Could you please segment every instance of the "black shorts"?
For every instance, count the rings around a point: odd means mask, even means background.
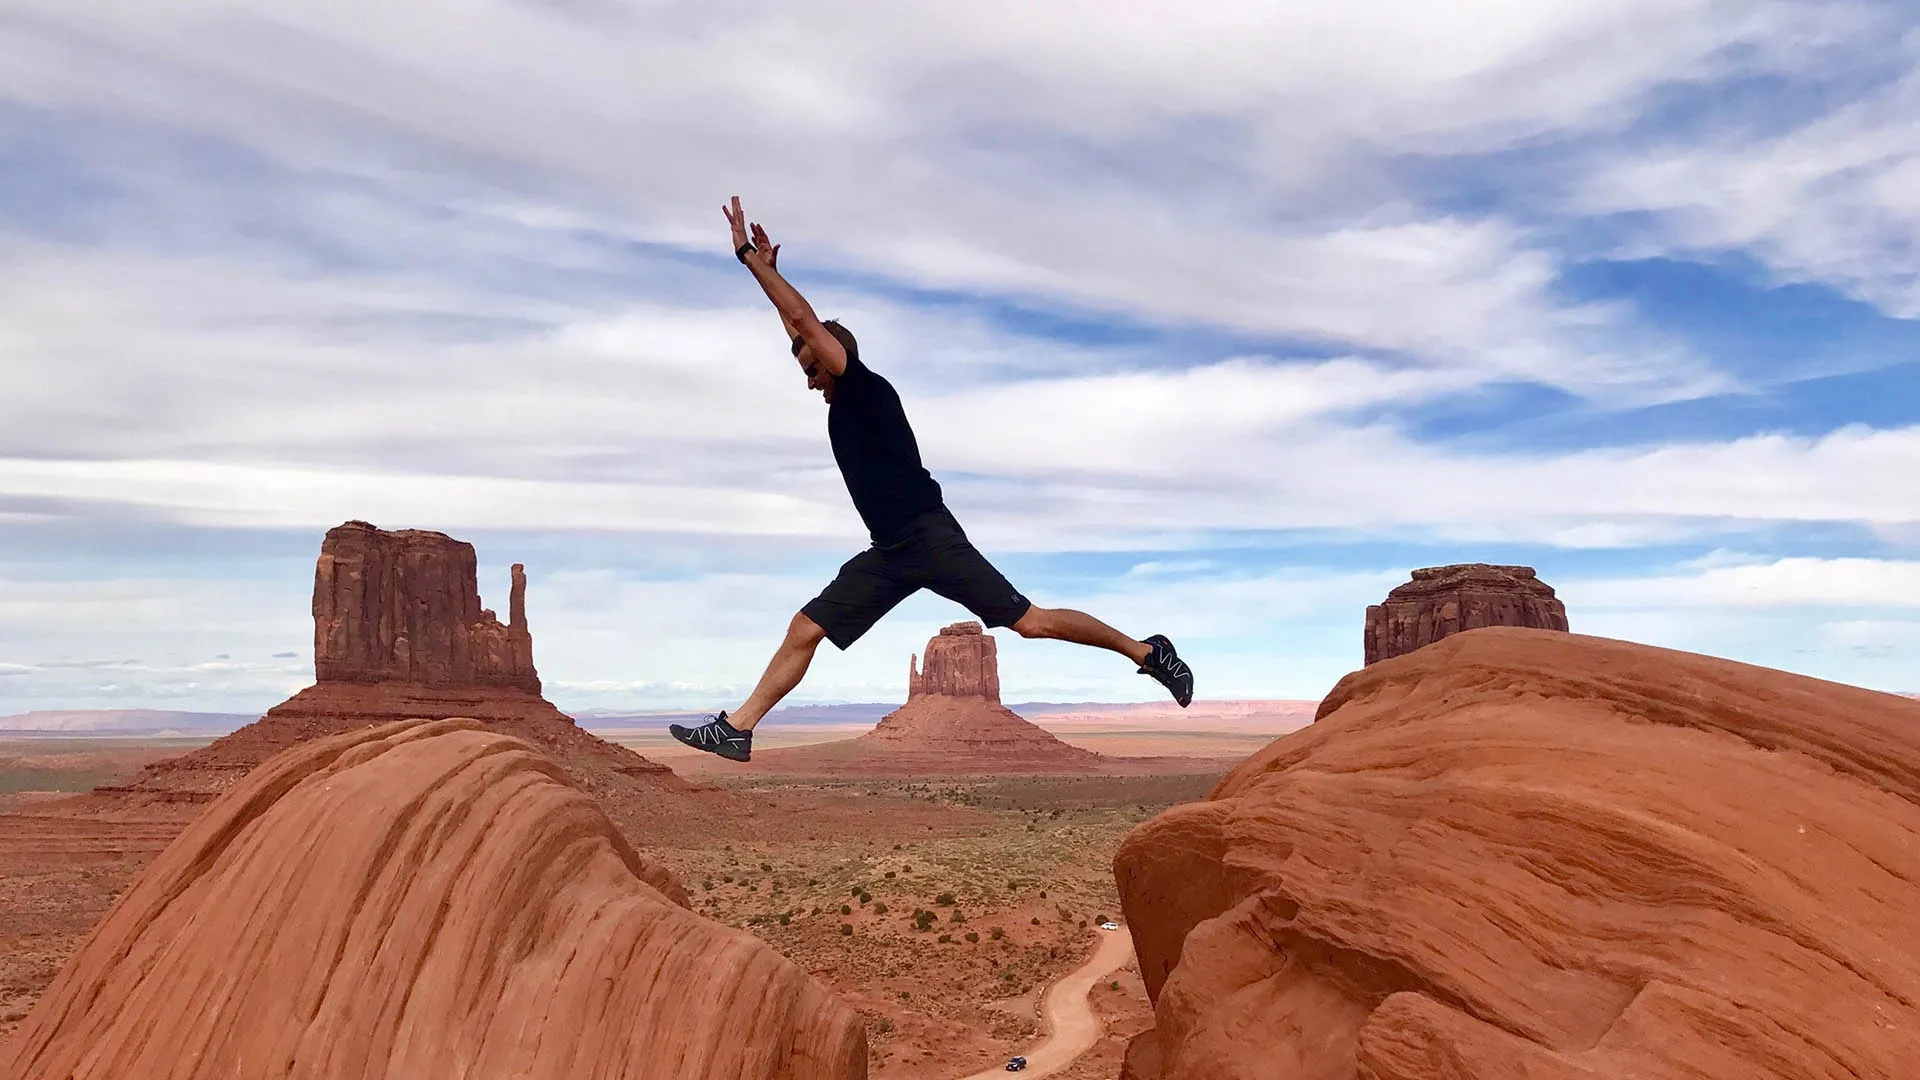
[[[1023,616],[1032,605],[974,547],[950,512],[943,507],[915,518],[897,542],[873,545],[844,564],[835,579],[801,611],[826,631],[827,638],[844,651],[896,605],[923,587],[966,607],[989,627],[1009,626]]]

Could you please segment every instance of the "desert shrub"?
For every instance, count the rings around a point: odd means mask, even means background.
[[[864,890],[862,886],[856,885],[850,889],[850,896],[859,896]]]
[[[817,906],[811,909],[810,915],[820,915],[823,909]]]
[[[879,902],[873,905],[873,912],[878,915],[883,915],[887,913],[889,907],[883,902]]]
[[[904,873],[911,873],[913,869],[912,865],[908,864],[903,866],[902,871]]]
[[[1031,924],[1035,926],[1041,925],[1041,920],[1037,916],[1031,919]]]
[[[785,926],[789,925],[791,921],[791,913],[782,913],[779,917],[778,921],[780,925]]]
[[[998,941],[1005,937],[1005,932],[1003,928],[996,926],[990,929],[990,936],[992,940]]]
[[[872,898],[871,894],[863,890],[858,895],[859,903],[864,906],[872,902]]]
[[[722,880],[725,883],[733,883],[735,879],[734,875],[729,874],[724,876]]]
[[[844,916],[852,914],[852,909],[850,905],[843,904],[840,908],[840,913]]]
[[[936,905],[946,906],[953,905],[957,902],[955,894],[949,890],[938,894],[935,899]]]
[[[897,876],[895,871],[890,870],[885,872],[884,877],[887,879],[893,879]]]
[[[969,931],[964,936],[966,941],[971,944],[977,944],[980,940],[977,932]]]
[[[966,918],[961,910],[956,907],[952,913],[951,920],[954,923],[962,923],[966,922]]]
[[[702,881],[702,889],[706,891],[711,891],[714,887],[714,883],[710,878]]]
[[[944,934],[939,935],[938,942],[941,943],[952,943],[953,941],[951,934],[942,933]]]
[[[1041,890],[1039,893],[1039,898],[1044,899],[1048,899],[1048,894],[1046,890]]]
[[[810,878],[807,883],[809,887],[817,887],[820,881],[816,878]]]
[[[922,910],[915,913],[913,920],[917,930],[925,931],[929,929],[937,917],[934,912]]]
[[[1000,976],[1003,981],[1013,981],[1017,976],[1015,970],[1011,967],[1007,967],[1002,970]]]
[[[883,1015],[874,1018],[872,1022],[872,1030],[879,1034],[885,1034],[894,1030],[894,1023],[890,1018]]]
[[[1113,980],[1110,984],[1110,989],[1116,991],[1120,989],[1120,985],[1117,980]]]
[[[759,864],[760,868],[763,872],[771,872],[771,863],[763,862]]]
[[[840,934],[843,936],[851,936],[853,933],[853,927],[849,924],[843,922],[840,926]]]

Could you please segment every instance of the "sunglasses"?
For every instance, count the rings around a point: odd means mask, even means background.
[[[791,350],[796,360],[804,345],[803,339],[795,338],[792,342]],[[816,377],[819,369],[818,364],[814,363],[803,368],[803,373],[810,378]]]

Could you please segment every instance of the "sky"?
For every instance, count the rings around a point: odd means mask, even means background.
[[[901,392],[925,459],[974,542],[1032,600],[1176,640],[1204,698],[1315,698],[1361,662],[1363,610],[1419,566],[1478,561],[1532,565],[1566,603],[1573,629],[1896,691],[1920,687],[1920,8],[1822,0],[1359,0],[1325,3],[480,0],[281,0],[8,0],[0,20],[0,713],[46,708],[264,709],[312,679],[311,570],[324,530],[345,520],[440,530],[477,545],[485,601],[504,610],[508,563],[526,563],[537,666],[562,708],[732,708],[752,685],[791,617],[866,540],[774,313],[732,252],[721,205],[734,193],[782,246],[780,268]],[[825,645],[792,703],[902,699],[909,655],[964,610],[922,593],[843,654]],[[1164,692],[1113,654],[999,633],[1006,700],[1153,701]]]

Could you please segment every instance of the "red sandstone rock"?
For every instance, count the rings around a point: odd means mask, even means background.
[[[492,612],[480,606],[474,548],[441,533],[421,530],[385,531],[355,520],[328,531],[317,566],[313,601],[316,679],[321,682],[408,682],[436,688],[502,687],[540,693],[524,611],[525,580],[522,565],[513,565],[509,625],[501,627]]]
[[[664,766],[578,729],[570,719],[540,695],[525,612],[523,568],[514,564],[509,624],[503,628],[479,603],[474,548],[440,533],[415,530],[388,532],[359,521],[329,530],[316,566],[314,598],[317,683],[270,710],[262,719],[198,750],[150,766],[129,786],[99,789],[99,794],[137,805],[208,803],[261,763],[298,743],[402,719],[470,718],[533,744],[563,765],[581,788],[602,799],[623,829],[640,822],[697,825],[710,815],[683,798],[692,787]],[[703,791],[699,798],[721,814],[729,798],[719,791]]]
[[[910,662],[909,699],[905,705],[882,718],[873,731],[851,740],[756,752],[749,772],[883,776],[994,774],[1085,773],[1108,771],[1119,762],[1064,742],[1000,704],[995,642],[976,621],[944,627],[928,644],[925,672]]]
[[[1346,676],[1322,704],[1319,722],[1275,742],[1225,779],[1205,802],[1178,807],[1133,831],[1116,857],[1115,872],[1157,1023],[1133,1044],[1124,1075],[1135,1080],[1251,1080],[1294,1075],[1322,1080],[1553,1080],[1849,1077],[1904,1080],[1920,1055],[1920,703],[1888,695],[1707,657],[1570,634],[1493,627],[1474,631]]]
[[[983,698],[998,704],[1000,697],[995,638],[984,633],[982,623],[969,621],[948,625],[927,643],[925,672],[919,669],[917,657],[910,657],[909,701],[923,694],[935,694],[953,697]]]
[[[1392,589],[1383,604],[1367,607],[1364,634],[1364,663],[1368,665],[1416,650],[1456,632],[1492,626],[1508,626],[1567,631],[1569,627],[1565,608],[1551,587],[1540,581],[1531,567],[1477,563],[1415,569],[1411,581]]]
[[[563,771],[522,742],[469,721],[395,723],[310,742],[272,760],[214,804],[152,864],[71,959],[0,1053],[0,1075],[21,1080],[267,1076],[337,1080],[383,1077],[855,1079],[866,1075],[865,1029],[858,1014],[758,939],[691,914],[672,874],[643,860]]]

